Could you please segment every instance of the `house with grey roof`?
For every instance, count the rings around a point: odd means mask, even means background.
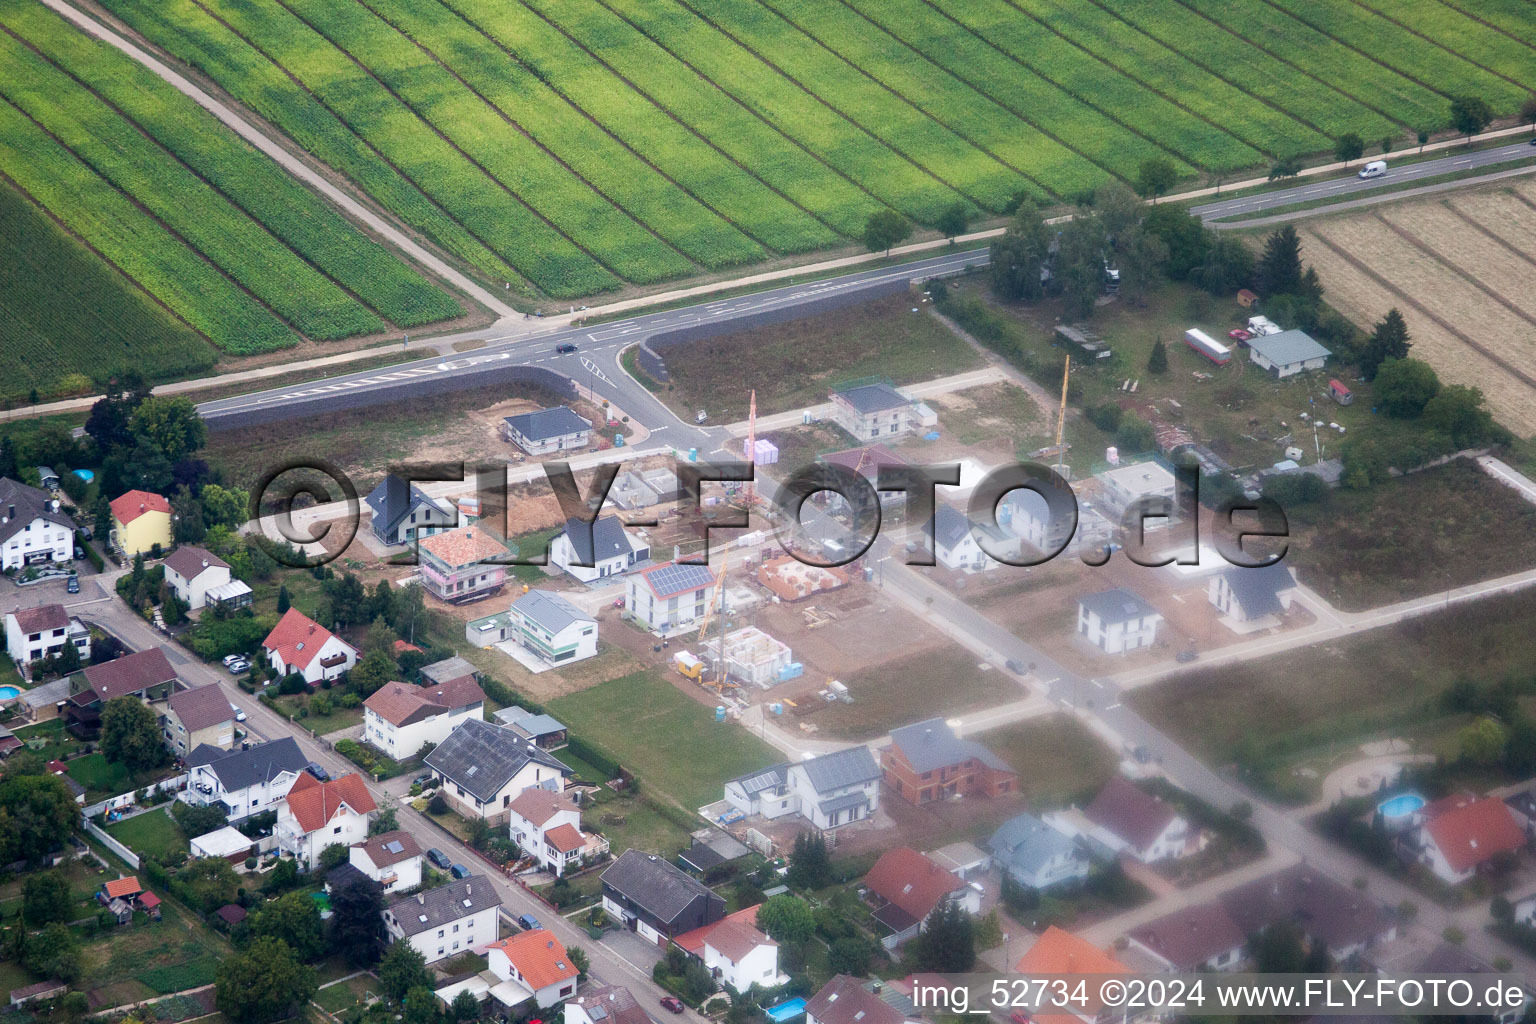
[[[1022,813],[1006,821],[992,836],[988,844],[995,865],[1020,885],[1034,890],[1044,890],[1082,880],[1089,874],[1092,862],[1086,845],[1031,814]]]
[[[868,746],[859,745],[797,762],[787,762],[726,782],[724,789],[725,801],[745,815],[759,815],[771,819],[798,814],[818,829],[827,830],[867,819],[878,807],[881,770]]]
[[[255,814],[274,809],[281,803],[309,760],[292,737],[285,737],[242,750],[227,751],[207,744],[195,747],[187,757],[188,784],[178,795],[179,799],[196,806],[214,805],[225,811],[229,820],[238,821]]]
[[[1151,646],[1155,640],[1157,628],[1162,620],[1162,615],[1140,597],[1123,587],[1081,596],[1078,602],[1077,634],[1105,653],[1117,654]]]
[[[421,953],[429,964],[493,942],[497,939],[498,917],[501,901],[488,878],[472,875],[448,884],[404,897],[388,904],[383,913],[386,935],[390,943],[407,942]]]
[[[0,477],[0,570],[8,571],[36,563],[54,562],[67,563],[73,555],[74,522],[59,509],[59,503],[46,492],[11,479]]]
[[[1021,537],[996,524],[982,521],[972,523],[966,513],[944,502],[938,502],[935,507],[934,530],[934,552],[937,563],[947,569],[972,573],[998,568],[1004,564],[989,556],[982,544],[1008,558],[1016,558],[1021,550]]]
[[[632,538],[615,515],[601,516],[587,528],[583,521],[573,518],[567,521],[565,529],[550,545],[549,561],[585,584],[630,572],[650,558],[649,544],[640,539]]]
[[[592,423],[564,405],[504,418],[503,436],[532,456],[585,448],[590,444]]]
[[[679,935],[719,921],[725,916],[725,899],[660,856],[631,849],[625,851],[601,876],[603,908],[612,917],[647,940],[664,946]]]
[[[583,612],[564,597],[553,591],[532,589],[512,603],[509,615],[510,639],[539,660],[552,666],[568,664],[595,656],[597,652],[598,626],[595,618]]]
[[[639,570],[625,577],[625,614],[638,625],[660,635],[667,635],[685,630],[706,614],[716,580],[714,571],[706,565],[669,562]]]
[[[1241,633],[1275,624],[1281,615],[1290,608],[1296,589],[1296,581],[1289,567],[1278,561],[1261,567],[1251,568],[1233,566],[1213,576],[1208,583],[1208,601],[1224,616],[1224,622]]]
[[[364,501],[372,512],[371,529],[375,537],[385,544],[391,546],[408,544],[415,539],[451,529],[457,524],[456,513],[447,503],[431,498],[415,484],[398,475],[390,474],[370,492]]]
[[[524,739],[546,749],[553,750],[565,746],[568,738],[568,727],[548,714],[535,712],[516,706],[510,706],[494,713],[494,718],[503,726]]]
[[[917,805],[957,797],[990,797],[1015,791],[1018,777],[1013,769],[980,743],[960,737],[943,718],[937,717],[893,730],[891,744],[881,750],[881,764],[886,787],[902,798]]]
[[[895,438],[915,430],[919,423],[914,402],[887,383],[874,383],[843,389],[831,394],[832,420],[858,440]]]
[[[1281,378],[1305,371],[1323,368],[1331,352],[1304,331],[1293,329],[1270,335],[1256,336],[1248,340],[1251,362]]]
[[[506,823],[511,802],[525,789],[537,787],[560,793],[571,770],[551,754],[508,729],[482,720],[471,719],[461,722],[424,760],[424,764],[441,784],[440,792],[451,807],[463,817],[485,820],[492,825]]]

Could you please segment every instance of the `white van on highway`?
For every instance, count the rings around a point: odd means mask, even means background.
[[[1385,161],[1378,160],[1366,163],[1358,173],[1358,177],[1362,179],[1369,179],[1383,176],[1386,173],[1387,165]]]

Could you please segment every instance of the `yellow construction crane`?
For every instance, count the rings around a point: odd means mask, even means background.
[[[1058,461],[1057,466],[1058,472],[1062,467],[1064,432],[1064,422],[1067,402],[1068,388],[1068,378],[1070,367],[1070,354],[1065,359],[1064,365],[1056,435],[1056,444]]]
[[[707,633],[714,619],[718,618],[720,623],[717,656],[717,668],[715,678],[711,680],[700,679],[700,683],[723,695],[727,687],[737,688],[737,684],[726,681],[726,654],[725,633],[727,618],[724,605],[725,597],[725,584],[728,566],[729,554],[728,548],[723,555],[720,571],[700,624],[698,639],[702,655]]]

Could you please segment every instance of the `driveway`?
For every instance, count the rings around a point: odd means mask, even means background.
[[[604,933],[601,944],[615,955],[649,976],[654,965],[662,960],[664,952],[659,946],[644,939],[635,932],[620,928],[614,928]]]

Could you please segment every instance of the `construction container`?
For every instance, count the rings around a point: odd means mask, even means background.
[[[705,666],[704,662],[687,651],[679,651],[673,655],[672,662],[678,672],[687,678],[697,681],[701,679]]]

